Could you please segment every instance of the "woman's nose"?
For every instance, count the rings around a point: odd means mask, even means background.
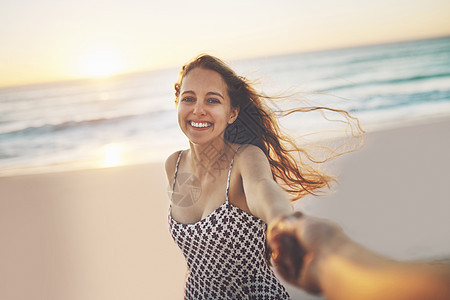
[[[194,109],[193,114],[198,116],[202,116],[206,114],[202,103],[199,100],[195,105]]]

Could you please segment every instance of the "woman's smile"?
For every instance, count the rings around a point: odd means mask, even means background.
[[[188,124],[197,129],[206,129],[212,126],[214,124],[210,122],[200,121],[189,121]]]

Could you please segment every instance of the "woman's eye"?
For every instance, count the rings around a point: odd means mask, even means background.
[[[185,97],[181,99],[183,100],[181,101],[186,102],[193,102],[196,100],[192,97]]]
[[[221,102],[217,99],[213,98],[209,98],[208,101],[210,103],[219,103]]]

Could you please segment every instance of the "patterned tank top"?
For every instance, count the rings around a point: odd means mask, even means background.
[[[266,225],[262,220],[229,203],[228,194],[231,173],[234,157],[233,156],[228,173],[225,202],[205,218],[195,223],[180,223],[172,218],[170,205],[168,219],[170,232],[174,240],[180,248],[187,261],[188,269],[184,292],[185,299],[193,300],[206,299],[290,299],[288,294],[269,266],[265,257]],[[172,191],[177,192],[176,181],[182,152],[180,152],[177,160]]]

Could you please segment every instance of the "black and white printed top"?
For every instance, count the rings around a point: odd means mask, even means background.
[[[185,299],[290,299],[288,293],[276,277],[269,266],[265,257],[265,246],[267,225],[260,219],[229,203],[228,193],[234,156],[229,167],[226,191],[226,201],[205,218],[197,222],[187,224],[178,222],[172,218],[170,205],[168,219],[170,232],[174,240],[179,246],[187,261],[188,269],[185,286]],[[176,191],[176,182],[179,164],[182,152],[180,152],[176,165],[172,192]]]

